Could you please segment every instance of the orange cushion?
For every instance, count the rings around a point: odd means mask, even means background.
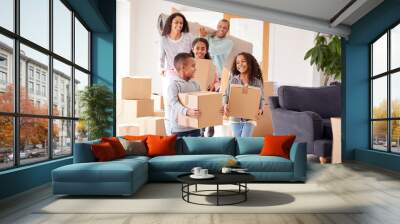
[[[163,136],[149,135],[146,141],[148,149],[148,156],[155,157],[155,156],[168,155],[175,155],[176,153],[176,142],[177,136],[175,135],[167,136]]]
[[[101,140],[101,142],[106,142],[110,143],[115,152],[115,154],[117,157],[118,158],[124,157],[126,156],[126,152],[123,146],[120,142],[118,138],[116,137],[103,137]]]
[[[91,149],[97,161],[101,161],[99,162],[105,161],[109,161],[117,158],[117,157],[113,148],[111,144],[107,142],[102,142],[104,143],[94,144],[91,145]]]
[[[290,157],[290,150],[293,143],[296,137],[296,136],[292,135],[284,136],[278,136],[266,135],[264,138],[264,144],[262,149],[260,153],[260,155],[265,156],[278,156],[283,157],[289,159]]]
[[[148,136],[149,135],[136,136],[132,136],[128,135],[123,137],[126,138],[124,139],[131,141],[146,141],[146,140]]]

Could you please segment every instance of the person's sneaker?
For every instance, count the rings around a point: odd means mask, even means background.
[[[214,127],[208,127],[207,130],[207,137],[213,137],[214,133]]]

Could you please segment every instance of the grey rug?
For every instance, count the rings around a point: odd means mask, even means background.
[[[109,214],[142,213],[361,213],[357,205],[346,201],[322,187],[315,184],[267,184],[263,183],[257,184],[249,184],[248,200],[240,204],[227,206],[207,206],[190,204],[182,200],[181,195],[181,185],[176,183],[151,183],[146,185],[132,197],[73,197],[69,196],[59,197],[53,201],[39,209],[36,213],[69,214],[92,214],[105,213]],[[206,197],[195,197],[190,198],[195,202],[212,204],[215,203],[215,197],[210,196]],[[222,202],[228,203],[238,199],[234,197],[225,197]],[[199,187],[199,190],[206,190],[215,188],[215,186],[208,185]],[[225,188],[226,190],[234,186]]]

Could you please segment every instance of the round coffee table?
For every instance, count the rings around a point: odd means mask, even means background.
[[[255,178],[253,175],[246,173],[231,173],[225,174],[219,173],[213,174],[215,177],[211,179],[194,179],[190,177],[191,173],[188,174],[183,174],[178,176],[176,179],[182,183],[181,192],[182,190],[182,199],[189,203],[201,205],[215,205],[219,206],[228,205],[232,205],[244,202],[247,200],[247,193],[249,190],[246,184],[255,180]],[[216,204],[206,204],[194,202],[190,200],[190,196],[216,197]],[[225,203],[221,202],[221,197],[231,197],[233,196],[240,196],[239,200],[229,203]],[[198,190],[197,185],[215,185],[217,189],[213,190]],[[238,186],[237,190],[228,190],[220,189],[220,185],[234,185]],[[190,192],[190,186],[195,186],[195,190]],[[205,194],[210,192],[214,192],[216,194]]]

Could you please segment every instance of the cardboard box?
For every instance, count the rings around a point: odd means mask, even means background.
[[[149,116],[153,116],[154,112],[154,101],[151,99],[143,99],[141,100],[120,100],[117,104],[117,118],[119,123],[131,123],[135,121],[135,118]]]
[[[270,110],[268,106],[265,106],[263,111],[264,111],[263,115],[257,117],[259,118],[255,121],[256,125],[253,131],[253,137],[263,137],[268,134],[273,134],[272,120],[272,116]]]
[[[201,91],[203,92],[180,93],[178,96],[181,103],[185,106],[192,109],[198,109],[201,113],[200,117],[196,118],[192,118],[187,116],[182,115],[178,115],[178,124],[185,127],[200,128],[219,125],[223,124],[223,117],[221,112],[222,104],[222,93],[211,92]]]
[[[154,111],[154,112],[153,116],[160,117],[165,117],[165,112],[163,111]]]
[[[163,96],[155,93],[153,93],[151,97],[154,101],[154,111],[163,111],[164,109],[164,100]]]
[[[139,134],[141,135],[145,135],[149,134],[154,135],[160,135],[165,136],[166,134],[165,126],[163,117],[140,117],[142,118],[137,118],[136,123],[138,124],[140,132],[139,130]]]
[[[122,125],[119,125],[118,130],[117,136],[133,135],[139,135],[139,126],[131,124],[126,124]]]
[[[233,117],[237,117],[247,119],[256,120],[259,109],[259,106],[261,94],[260,88],[251,86],[244,87],[243,85],[231,84],[228,104],[229,108],[229,116]]]
[[[216,68],[212,61],[213,60],[205,59],[195,59],[196,63],[196,71],[193,80],[199,84],[202,91],[207,91],[210,84],[213,83],[215,75],[216,75]]]
[[[130,100],[145,99],[151,99],[151,77],[139,76],[129,76],[131,77],[126,77],[122,78],[122,99]]]

